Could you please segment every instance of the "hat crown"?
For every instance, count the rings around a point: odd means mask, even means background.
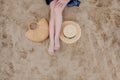
[[[63,33],[65,37],[72,38],[76,36],[77,32],[77,30],[75,26],[71,25],[66,25],[63,30]]]

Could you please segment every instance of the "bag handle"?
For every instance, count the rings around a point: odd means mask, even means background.
[[[33,21],[28,25],[28,29],[31,30],[32,30],[31,27],[32,24],[34,24],[38,25],[37,21]]]

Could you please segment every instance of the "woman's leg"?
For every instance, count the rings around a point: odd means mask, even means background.
[[[54,17],[55,13],[54,10],[56,2],[57,1],[52,1],[50,4],[50,16],[49,29],[49,35],[50,39],[48,51],[50,55],[53,55],[54,53],[54,37],[55,33],[54,35],[55,31],[55,15]]]
[[[65,7],[70,0],[58,0],[55,7],[55,44],[54,49],[57,50],[60,48],[60,43],[59,38],[61,29],[62,21],[62,13]]]

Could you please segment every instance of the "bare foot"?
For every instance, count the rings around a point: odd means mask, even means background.
[[[50,42],[48,50],[48,52],[52,57],[54,54],[54,41],[53,41],[51,42]]]
[[[60,42],[59,38],[55,38],[55,43],[54,50],[59,50],[60,46]]]

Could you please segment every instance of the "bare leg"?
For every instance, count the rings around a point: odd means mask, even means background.
[[[49,35],[50,39],[48,51],[50,55],[54,55],[54,37],[55,33],[54,35],[55,31],[54,33],[55,27],[55,15],[54,17],[55,14],[54,13],[55,1],[52,1],[50,4],[50,17],[49,30]]]
[[[62,19],[62,13],[65,7],[70,0],[58,0],[55,7],[55,45],[54,49],[57,50],[60,48],[60,43],[59,38],[61,29]]]

